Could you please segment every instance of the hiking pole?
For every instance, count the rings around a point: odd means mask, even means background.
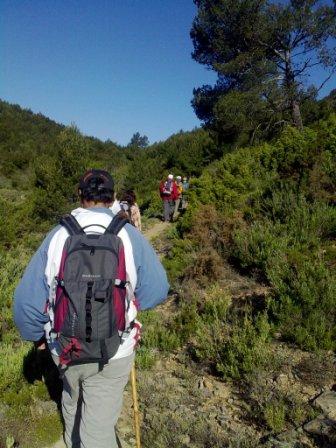
[[[134,420],[134,424],[136,443],[136,448],[141,448],[140,431],[139,411],[138,400],[136,384],[136,377],[135,364],[133,364],[131,372],[131,376],[132,396],[133,400]]]
[[[115,432],[116,440],[118,447],[118,448],[122,448],[122,446],[120,440],[116,431]]]

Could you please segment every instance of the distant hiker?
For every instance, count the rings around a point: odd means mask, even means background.
[[[174,211],[175,201],[177,197],[177,189],[173,174],[169,174],[166,180],[160,183],[160,195],[163,201],[163,213],[164,221],[171,221],[173,216]]]
[[[117,448],[115,429],[122,405],[122,396],[134,359],[134,349],[140,337],[140,324],[136,319],[137,309],[151,309],[166,298],[168,289],[166,274],[152,247],[137,229],[113,213],[109,208],[112,204],[114,195],[114,183],[112,177],[104,170],[89,170],[81,177],[78,191],[82,205],[61,220],[61,225],[54,228],[47,236],[31,260],[14,294],[14,320],[23,338],[35,342],[41,349],[46,341],[63,380],[62,408],[65,427],[64,439],[68,448]]]
[[[182,188],[182,210],[184,211],[187,207],[187,193],[189,189],[189,183],[187,177],[183,177]]]
[[[174,215],[177,216],[181,202],[182,196],[183,187],[182,184],[182,178],[181,176],[177,176],[176,178],[177,196],[175,202],[175,204]]]
[[[132,190],[128,190],[122,194],[120,201],[120,205],[122,210],[127,213],[130,223],[134,226],[140,231],[141,231],[141,217],[140,210],[136,202],[136,196],[134,191]]]

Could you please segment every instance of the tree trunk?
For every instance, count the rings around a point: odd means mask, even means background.
[[[301,115],[300,108],[299,104],[297,100],[293,99],[292,102],[292,116],[293,122],[296,128],[300,130],[304,129],[303,128],[303,124]]]
[[[292,67],[291,52],[290,50],[285,50],[285,56],[284,85],[287,92],[287,96],[288,104],[291,108],[292,118],[294,126],[301,131],[303,128],[303,126],[299,103],[296,98],[297,98],[297,89],[295,75]]]

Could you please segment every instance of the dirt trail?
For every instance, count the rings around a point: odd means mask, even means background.
[[[170,226],[170,223],[166,222],[158,221],[152,226],[144,232],[144,234],[148,240],[151,240],[159,235],[164,231]]]

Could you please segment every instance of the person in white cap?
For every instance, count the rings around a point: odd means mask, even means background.
[[[181,201],[183,188],[182,185],[182,178],[181,176],[177,176],[176,178],[177,196],[175,202],[174,216],[178,216],[176,215],[178,214]]]
[[[175,202],[178,196],[177,187],[174,178],[173,174],[168,174],[166,181],[161,181],[159,189],[161,198],[163,201],[163,221],[171,221],[174,211]]]

